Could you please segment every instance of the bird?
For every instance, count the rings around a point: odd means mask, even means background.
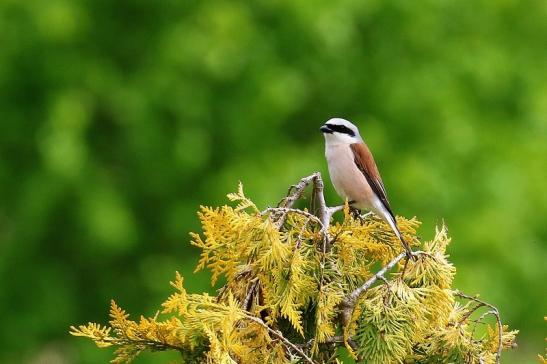
[[[404,239],[399,229],[393,212],[390,206],[385,188],[371,151],[361,136],[357,127],[348,120],[340,118],[331,118],[320,127],[325,139],[325,156],[331,181],[338,195],[347,200],[351,207],[361,210],[367,210],[373,212],[389,225],[402,244],[408,257],[412,257],[412,253],[409,245]]]

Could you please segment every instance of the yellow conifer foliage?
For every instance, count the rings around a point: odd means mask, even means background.
[[[446,249],[450,241],[445,227],[438,228],[435,239],[421,243],[416,236],[418,219],[397,218],[402,234],[411,245],[423,249],[415,253],[416,260],[406,261],[400,243],[386,224],[373,216],[353,218],[347,203],[340,222],[329,221],[327,226],[309,210],[294,209],[285,202],[282,207],[261,211],[246,197],[240,184],[237,192],[227,196],[237,206],[201,207],[198,216],[202,224],[202,234],[192,234],[192,244],[202,251],[196,270],[211,270],[213,286],[222,276],[226,282],[217,296],[186,293],[181,276],[177,273],[172,285],[175,291],[162,305],[161,313],[134,321],[112,300],[109,327],[93,323],[71,328],[71,335],[87,337],[101,347],[116,346],[114,363],[128,363],[142,351],[177,350],[183,363],[316,363],[340,363],[336,347],[343,346],[359,361],[374,364],[399,363],[497,363],[501,349],[512,347],[516,333],[500,323],[498,310],[477,298],[464,295],[452,288],[456,268],[447,260]],[[494,316],[497,324],[489,325],[482,333],[477,326]],[[291,196],[294,201],[300,194]]]

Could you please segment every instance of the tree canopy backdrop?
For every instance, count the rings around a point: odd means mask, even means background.
[[[322,137],[316,129],[331,116],[343,116],[358,123],[376,158],[396,214],[419,217],[423,224],[418,233],[431,240],[433,228],[444,220],[454,241],[447,251],[459,271],[454,285],[467,293],[482,292],[482,298],[499,306],[505,323],[520,330],[518,349],[503,355],[506,362],[533,363],[544,346],[546,308],[543,281],[546,274],[547,151],[546,5],[544,1],[485,0],[472,2],[424,1],[278,1],[168,1],[164,2],[85,0],[20,1],[4,0],[0,5],[0,305],[4,313],[0,359],[5,362],[105,363],[111,356],[67,335],[69,325],[90,320],[103,322],[110,297],[131,313],[153,313],[170,291],[166,284],[177,269],[188,278],[198,259],[198,250],[190,248],[188,232],[198,230],[197,205],[219,205],[240,179],[260,208],[279,198],[290,183],[315,170],[326,172]],[[209,276],[203,273],[185,282],[189,292],[210,290]],[[331,205],[341,202],[327,182],[327,199]],[[148,363],[159,359],[145,355],[137,362]]]

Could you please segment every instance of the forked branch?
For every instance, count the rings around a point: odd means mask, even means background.
[[[327,206],[324,195],[324,183],[320,172],[316,172],[303,178],[289,189],[287,196],[282,200],[276,208],[268,208],[260,214],[264,214],[269,212],[277,215],[274,220],[280,228],[284,224],[289,213],[297,213],[308,217],[319,224],[323,238],[323,251],[328,251],[330,248],[330,238],[329,234],[330,222],[333,214],[343,209],[344,205],[332,207]],[[309,185],[313,185],[313,201],[317,204],[315,214],[293,208],[295,204],[302,196],[304,191]]]
[[[462,298],[476,302],[478,305],[475,309],[485,306],[491,309],[484,315],[491,314],[495,317],[498,331],[498,345],[496,353],[496,364],[500,363],[501,356],[501,352],[503,348],[503,337],[502,339],[503,331],[503,327],[500,315],[498,309],[494,306],[476,297],[471,296],[463,293],[459,291],[455,291],[455,295]]]
[[[281,332],[273,329],[267,325],[264,321],[257,317],[251,315],[247,315],[246,318],[258,324],[264,328],[272,335],[281,341],[287,350],[288,349],[293,350],[298,356],[306,362],[310,364],[316,364],[300,347],[294,344],[286,338],[285,338]]]

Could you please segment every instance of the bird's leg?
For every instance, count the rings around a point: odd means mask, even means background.
[[[358,219],[361,223],[363,225],[368,217],[372,215],[374,213],[371,211],[367,212],[363,214],[361,210],[350,205],[350,212],[352,215],[353,219],[357,220]]]
[[[361,210],[350,206],[350,211],[352,214],[353,219],[357,220],[358,219],[362,226],[365,222],[367,217],[371,215],[372,213],[373,212],[368,212],[364,214],[360,213],[362,212]]]
[[[353,218],[356,219],[360,218],[361,214],[361,210],[354,207],[350,205],[350,213],[351,213]]]
[[[406,270],[406,264],[407,264],[409,260],[417,261],[417,256],[412,254],[412,251],[410,245],[400,236],[399,238],[406,252],[406,261],[404,269],[405,272]]]

